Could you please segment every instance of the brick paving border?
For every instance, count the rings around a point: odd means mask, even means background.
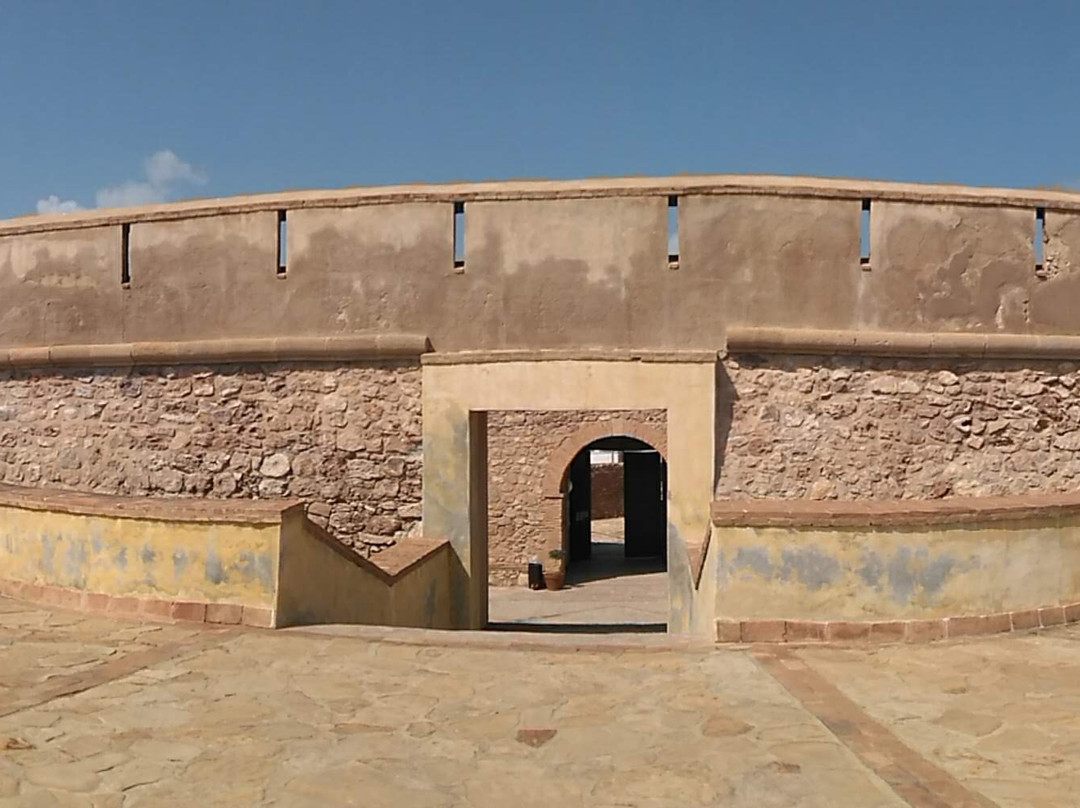
[[[779,646],[753,647],[750,652],[762,669],[778,682],[809,712],[813,715],[901,798],[913,808],[996,808],[996,804],[977,792],[971,791],[946,771],[928,760],[906,745],[886,727],[872,718],[837,688],[790,649]]]
[[[0,718],[33,708],[56,699],[78,694],[189,652],[200,653],[236,637],[236,630],[219,629],[199,632],[183,640],[112,657],[86,670],[71,674],[50,678],[36,687],[31,688],[26,694],[0,705]]]

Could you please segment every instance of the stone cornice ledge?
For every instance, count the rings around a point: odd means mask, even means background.
[[[588,348],[575,349],[504,350],[427,353],[420,359],[423,365],[458,365],[515,362],[580,361],[666,363],[702,363],[717,362],[718,356],[717,351],[686,350],[648,350]]]
[[[731,327],[727,332],[726,349],[728,354],[751,353],[812,354],[859,354],[876,356],[921,357],[957,357],[1023,359],[1080,359],[1080,336],[1057,335],[986,334],[934,332],[930,333],[743,327]]]
[[[214,364],[252,362],[416,359],[430,347],[426,336],[406,334],[359,334],[333,337],[293,337],[98,344],[0,348],[0,368],[89,367],[123,367],[143,365]]]
[[[710,507],[713,527],[782,527],[801,528],[834,527],[943,526],[1030,520],[1043,520],[1080,514],[1080,493],[1072,493],[1011,496],[957,497],[939,500],[820,501],[767,499],[757,500],[716,500]]]
[[[199,498],[135,497],[107,495],[50,488],[37,488],[0,484],[0,507],[70,514],[172,522],[194,522],[232,524],[279,524],[287,512],[303,513],[303,503],[299,500],[245,500],[237,499],[219,500]]]

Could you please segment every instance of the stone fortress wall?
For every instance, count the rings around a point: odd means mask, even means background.
[[[1080,349],[1080,195],[841,180],[721,176],[399,187],[280,194],[12,219],[0,227],[0,466],[5,482],[115,493],[241,498],[299,496],[341,541],[368,550],[420,529],[420,355],[430,352],[564,352],[567,356],[690,351],[718,352],[718,496],[725,498],[922,498],[1074,488],[1080,412],[1072,402]],[[504,483],[503,463],[542,464],[546,443],[510,458],[501,447],[516,440],[513,423],[492,417],[492,547],[520,544],[501,507],[527,482]]]

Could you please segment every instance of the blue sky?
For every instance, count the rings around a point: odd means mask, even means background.
[[[403,0],[112,2],[105,0],[14,0],[4,5],[0,33],[0,219],[70,202],[79,206],[289,189],[403,182],[706,172],[761,172],[1017,186],[1080,185],[1080,4],[986,0],[658,2]]]

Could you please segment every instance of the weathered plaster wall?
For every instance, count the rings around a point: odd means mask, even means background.
[[[143,223],[130,228],[130,288],[123,291],[123,341],[191,340],[218,337],[250,337],[281,333],[274,329],[291,306],[292,288],[277,276],[277,215],[273,211],[188,220]]]
[[[724,364],[726,380],[720,387],[721,411],[728,413],[719,440],[725,442],[716,494],[724,498],[843,499],[937,499],[951,496],[1016,494],[1075,490],[1080,484],[1080,406],[1075,402],[1080,376],[1080,364],[1072,362],[904,360],[881,358],[747,355],[728,358]]]
[[[1080,521],[1075,515],[1067,519],[1030,519],[1012,523],[988,521],[951,527],[945,518],[940,525],[912,527],[717,527],[712,534],[717,560],[717,616],[724,618],[763,618],[820,620],[904,619],[997,613],[1075,602],[1080,595]]]
[[[616,420],[665,428],[666,420],[664,410],[587,411],[493,411],[488,414],[489,506],[489,579],[493,585],[524,585],[529,557],[535,555],[546,559],[546,549],[560,545],[562,526],[558,511],[545,506],[544,481],[557,448],[585,424],[610,422]]]
[[[367,552],[409,532],[420,520],[420,370],[411,364],[293,364],[155,368],[0,372],[0,477],[6,483],[138,496],[193,496],[219,499],[299,497],[310,503],[309,514],[345,543]]]
[[[373,189],[341,192],[338,207],[326,193],[284,194],[252,200],[222,200],[0,223],[0,288],[12,305],[0,318],[0,346],[404,332],[428,335],[437,350],[571,348],[720,349],[731,326],[1021,334],[1080,334],[1072,309],[1080,290],[1073,256],[1080,250],[1080,200],[1074,195],[792,178],[718,177]],[[678,198],[678,262],[668,263],[668,196]],[[464,266],[455,267],[454,206],[464,204]],[[860,263],[860,210],[870,201],[870,263]],[[1045,208],[1044,267],[1036,268],[1036,208]],[[284,278],[278,274],[278,216],[287,219]],[[123,233],[128,232],[130,288],[122,289]]]
[[[237,604],[272,609],[277,585],[279,524],[246,523],[242,516],[231,523],[209,523],[197,520],[140,518],[110,515],[86,515],[0,506],[0,579],[65,587],[108,595]]]
[[[789,326],[848,327],[858,302],[858,286],[866,280],[859,266],[859,232],[861,205],[858,201],[744,196],[689,196],[679,201],[679,270],[670,274],[664,299],[686,340],[695,341],[694,332],[703,327],[716,345],[716,335],[727,323],[778,324]],[[869,298],[864,305],[881,306],[885,301]]]
[[[42,345],[117,342],[122,338],[124,305],[121,284],[121,236],[119,227],[97,227],[88,229],[0,237],[0,292],[5,304],[0,316],[0,345]]]

